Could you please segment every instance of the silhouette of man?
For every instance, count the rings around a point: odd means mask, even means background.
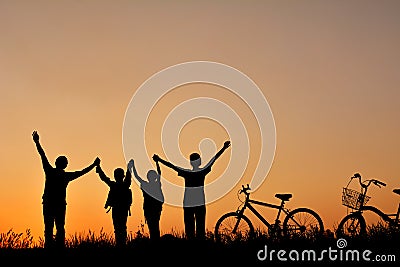
[[[99,174],[100,179],[108,185],[110,189],[105,208],[110,205],[111,211],[112,219],[114,230],[116,246],[119,247],[125,247],[127,240],[127,219],[130,214],[130,208],[132,197],[132,193],[130,189],[131,183],[131,173],[128,169],[132,168],[132,163],[128,163],[126,173],[123,168],[118,168],[114,169],[114,177],[115,181],[113,181],[108,177],[107,177],[99,164],[96,168],[96,172]]]
[[[184,221],[186,237],[189,239],[205,239],[205,222],[206,210],[204,190],[204,184],[206,175],[211,171],[211,168],[215,162],[230,145],[230,141],[226,141],[223,146],[209,162],[205,166],[201,168],[201,156],[197,153],[192,153],[190,156],[190,164],[192,165],[192,169],[186,169],[176,166],[169,162],[161,158],[156,154],[153,155],[153,160],[161,163],[177,172],[179,176],[183,177],[185,181],[185,188],[183,204],[184,214]]]
[[[134,177],[139,181],[140,185],[143,195],[143,209],[146,223],[147,223],[151,240],[158,241],[160,237],[160,229],[159,225],[162,208],[164,201],[164,197],[161,186],[161,170],[158,162],[156,162],[157,168],[157,172],[154,170],[149,170],[147,173],[147,181],[143,180],[138,174],[134,164],[133,159],[132,162]]]
[[[45,183],[44,192],[42,196],[43,213],[44,221],[44,242],[45,248],[50,248],[55,246],[58,248],[64,248],[65,244],[65,232],[66,200],[66,190],[69,183],[70,182],[82,176],[92,170],[97,165],[101,162],[98,156],[93,163],[87,167],[79,171],[68,172],[64,171],[68,164],[67,157],[62,155],[57,157],[55,164],[55,168],[51,166],[40,143],[38,131],[33,131],[32,135],[42,162],[43,169],[45,174]],[[54,224],[56,228],[56,232],[55,241],[53,238],[53,234]]]

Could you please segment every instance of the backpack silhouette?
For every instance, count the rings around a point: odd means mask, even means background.
[[[107,209],[106,214],[110,211],[112,207],[120,206],[124,206],[128,209],[129,213],[129,216],[131,216],[130,208],[133,202],[132,194],[132,190],[129,188],[124,187],[120,188],[114,187],[110,187],[105,204],[104,208]]]

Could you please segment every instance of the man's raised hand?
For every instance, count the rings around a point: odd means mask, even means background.
[[[157,154],[154,154],[153,157],[152,157],[155,162],[157,162],[161,159],[160,158]]]
[[[37,131],[33,131],[32,135],[33,139],[34,142],[38,142],[39,140],[39,133],[38,135]]]
[[[129,170],[133,168],[134,166],[134,161],[135,160],[131,159],[130,160],[128,163],[128,168]]]
[[[229,147],[231,144],[231,142],[229,141],[225,141],[224,143],[224,147],[225,149]]]

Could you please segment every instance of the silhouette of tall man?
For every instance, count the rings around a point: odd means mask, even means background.
[[[153,155],[153,159],[162,163],[166,166],[176,171],[178,175],[184,178],[185,182],[185,187],[183,204],[184,214],[185,234],[188,239],[205,239],[205,224],[206,210],[204,190],[204,184],[206,175],[211,171],[211,168],[215,162],[230,145],[230,141],[226,141],[223,146],[209,162],[204,167],[200,167],[201,163],[201,156],[197,153],[192,153],[190,156],[190,164],[192,165],[192,169],[186,169],[176,166],[169,162],[161,158],[156,154]]]
[[[65,232],[66,200],[66,190],[69,183],[70,182],[82,176],[92,170],[97,165],[101,162],[98,156],[91,165],[79,171],[66,172],[65,169],[68,164],[68,160],[66,156],[58,156],[55,162],[55,168],[51,166],[41,145],[39,139],[39,135],[36,130],[32,134],[33,140],[35,143],[42,162],[43,169],[45,174],[45,183],[44,192],[42,196],[43,213],[44,221],[44,241],[45,248],[57,247],[58,248],[64,248],[65,244]],[[53,238],[53,234],[54,224],[56,228],[56,232],[55,241]]]
[[[132,193],[130,189],[131,183],[131,172],[128,170],[132,168],[133,163],[129,161],[126,172],[121,168],[114,168],[114,177],[115,181],[113,181],[105,174],[100,165],[96,166],[96,171],[99,175],[100,179],[108,185],[110,189],[105,208],[109,205],[111,207],[112,219],[114,230],[116,246],[119,247],[125,247],[127,240],[127,219],[129,215],[131,202],[132,198]]]
[[[145,219],[149,229],[150,239],[154,241],[158,241],[160,237],[160,229],[159,224],[163,205],[164,201],[164,197],[161,186],[161,170],[158,162],[156,162],[157,168],[157,172],[154,170],[149,170],[147,173],[147,181],[143,180],[138,174],[133,161],[132,159],[133,171],[135,178],[139,181],[140,185],[143,195],[143,208]]]

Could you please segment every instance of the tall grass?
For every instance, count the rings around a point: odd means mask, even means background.
[[[278,244],[303,244],[305,245],[322,241],[324,242],[335,238],[333,232],[327,230],[323,236],[291,237],[292,238],[276,237],[269,232],[261,229],[255,229],[255,234],[251,239],[231,240],[230,245],[246,245],[254,241],[258,243],[266,242]],[[107,233],[102,229],[98,232],[90,230],[73,234],[66,237],[66,248],[74,249],[75,248],[110,248],[115,247],[114,232]],[[39,236],[36,241],[28,228],[25,232],[17,233],[11,229],[6,232],[0,234],[0,249],[20,249],[43,248],[44,244],[43,238]],[[387,243],[392,241],[396,243],[398,248],[400,244],[400,228],[389,228],[379,224],[368,226],[367,236],[363,237],[362,241],[367,243],[376,244],[380,244]],[[127,241],[128,247],[137,245],[141,243],[150,241],[149,236],[144,229],[144,224],[140,224],[135,232],[128,232],[128,237]],[[162,234],[163,240],[185,240],[185,235],[183,231],[179,231],[175,229],[171,229],[170,231]],[[215,243],[213,231],[206,230],[206,241]]]
[[[90,248],[96,247],[100,248],[101,247],[113,247],[114,245],[114,240],[113,236],[109,233],[104,232],[102,228],[99,233],[90,230],[86,233],[87,232],[76,233],[68,238],[67,238],[65,243],[67,248],[83,248],[92,247]]]
[[[387,242],[394,241],[398,243],[400,243],[400,226],[394,226],[392,227],[386,224],[378,223],[374,224],[372,224],[367,226],[367,237],[365,238],[371,242],[375,242],[383,240],[383,241]]]
[[[11,229],[5,233],[0,233],[0,248],[5,249],[22,249],[33,248],[42,247],[43,245],[42,239],[40,237],[38,242],[35,242],[30,230],[31,229],[27,229],[25,233],[17,233],[12,230],[14,229]]]

